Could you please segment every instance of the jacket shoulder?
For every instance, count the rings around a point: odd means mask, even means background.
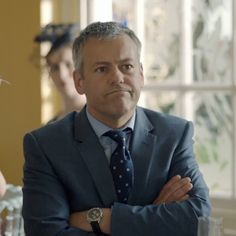
[[[63,136],[66,134],[72,133],[73,131],[74,120],[76,115],[76,112],[72,112],[61,119],[53,122],[51,122],[37,129],[31,131],[30,133],[34,135],[34,136],[38,138],[42,138],[47,137],[47,140],[49,137],[53,138],[61,136]]]
[[[167,125],[173,125],[180,124],[184,125],[189,122],[192,122],[183,118],[173,115],[171,115],[167,114],[152,110],[145,108],[138,108],[142,110],[152,123],[156,123],[156,122],[160,123],[160,122]]]
[[[163,113],[156,111],[144,108],[138,108],[138,113],[144,113],[147,118],[152,125],[153,127],[153,132],[160,132],[164,134],[168,133],[177,134],[184,132],[185,129],[189,129],[192,130],[193,126],[192,122],[180,117]]]

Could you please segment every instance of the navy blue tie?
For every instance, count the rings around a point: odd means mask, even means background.
[[[121,131],[116,131],[112,130],[105,133],[104,135],[109,137],[118,143],[117,147],[113,153],[112,152],[110,163],[110,167],[113,178],[114,183],[118,199],[118,201],[123,203],[127,203],[128,197],[130,192],[133,185],[133,165],[131,157],[126,145],[126,134],[132,130],[127,130]]]

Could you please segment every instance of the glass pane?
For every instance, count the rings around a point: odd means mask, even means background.
[[[137,22],[135,22],[135,12],[134,7],[136,3],[136,0],[128,0],[130,1],[124,0],[112,0],[112,16],[114,21],[120,22],[129,27],[132,29],[134,29]]]
[[[207,183],[210,188],[211,195],[228,197],[232,196],[232,181],[233,175],[232,171],[233,145],[232,134],[233,136],[233,124],[232,101],[232,97],[227,93],[222,92],[214,93],[207,92],[194,94],[193,100],[195,131],[195,150],[198,161]]]
[[[192,114],[195,128],[195,151],[197,160],[199,164],[200,168],[209,187],[211,196],[230,197],[232,196],[232,181],[233,175],[232,171],[233,149],[233,139],[232,141],[233,130],[232,96],[224,92],[208,92],[185,94],[190,96],[186,96],[187,100],[191,97],[192,101],[184,102],[180,100],[184,97],[180,93],[167,91],[146,90],[142,92],[139,105],[158,111],[170,114],[179,115],[179,106],[182,104],[188,105],[185,109],[194,111],[188,112]]]
[[[164,91],[142,91],[140,99],[139,104],[140,105],[147,108],[165,113],[172,114],[177,114],[177,101],[179,100],[178,95],[176,92]]]
[[[178,80],[179,74],[179,58],[180,36],[180,9],[181,5],[180,0],[145,0],[144,19],[145,19],[144,26],[144,35],[145,39],[144,52],[145,57],[144,60],[144,66],[146,74],[147,82],[150,82],[166,80]]]
[[[194,53],[193,57],[194,69],[193,73],[194,81],[226,82],[230,83],[232,76],[232,65],[231,61],[232,53],[232,0],[227,0],[221,1],[211,0],[205,1],[193,0],[192,5],[193,3],[193,47]]]

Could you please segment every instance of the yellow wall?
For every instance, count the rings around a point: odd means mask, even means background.
[[[4,174],[8,183],[17,184],[22,184],[22,169],[23,161],[22,138],[25,133],[30,130],[40,126],[41,109],[40,86],[40,70],[35,67],[30,61],[31,56],[35,45],[32,40],[34,35],[39,32],[40,22],[40,0],[6,1],[2,0],[0,3],[0,75],[11,83],[11,85],[0,85],[0,168]]]

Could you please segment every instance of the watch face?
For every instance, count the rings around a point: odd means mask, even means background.
[[[89,210],[87,216],[88,221],[97,221],[99,222],[102,216],[102,210],[99,208],[93,208]]]

